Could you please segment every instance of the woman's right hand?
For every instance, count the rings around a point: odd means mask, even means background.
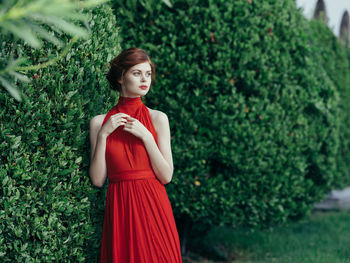
[[[110,117],[107,121],[103,126],[100,131],[100,133],[105,134],[103,135],[107,136],[120,126],[125,124],[127,121],[126,117],[130,116],[122,112],[115,114],[110,116]]]

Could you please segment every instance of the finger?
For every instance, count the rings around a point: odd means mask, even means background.
[[[118,113],[111,116],[115,116],[114,117],[119,119],[120,118],[126,118],[130,115],[128,115],[124,113]]]
[[[128,118],[131,117],[130,115],[123,113],[124,114],[121,116],[126,117]]]
[[[127,119],[125,117],[121,117],[120,119],[119,117],[119,121],[124,122],[122,123],[127,122]]]
[[[123,121],[119,121],[118,124],[121,125],[125,125],[125,122]]]

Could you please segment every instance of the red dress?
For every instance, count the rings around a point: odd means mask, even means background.
[[[179,238],[171,205],[168,198],[165,187],[159,180],[152,169],[151,163],[146,150],[142,141],[131,133],[123,130],[123,125],[114,130],[107,138],[105,154],[108,180],[109,184],[107,189],[106,204],[103,227],[100,261],[102,263],[182,263]],[[142,101],[140,97],[132,98],[120,96],[117,104],[107,114],[101,126],[113,115],[119,112],[123,112],[140,121],[152,134],[157,144],[157,136],[150,117],[149,111]]]

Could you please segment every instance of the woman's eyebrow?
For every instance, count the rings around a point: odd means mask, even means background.
[[[132,69],[132,72],[137,71],[142,71],[138,69],[134,69],[133,71]],[[147,70],[149,71],[145,71],[148,72],[152,72],[152,70]]]

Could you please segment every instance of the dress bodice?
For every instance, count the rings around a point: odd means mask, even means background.
[[[107,171],[108,179],[112,175],[134,170],[151,170],[152,168],[150,160],[143,142],[137,137],[131,133],[124,130],[124,125],[121,125],[110,134],[107,137],[105,157],[106,159]],[[124,97],[120,96],[117,104],[109,111],[105,117],[101,127],[105,124],[112,115],[122,112],[127,114],[134,118],[138,119],[152,134],[157,144],[157,136],[151,119],[149,110],[143,103],[140,97]]]

